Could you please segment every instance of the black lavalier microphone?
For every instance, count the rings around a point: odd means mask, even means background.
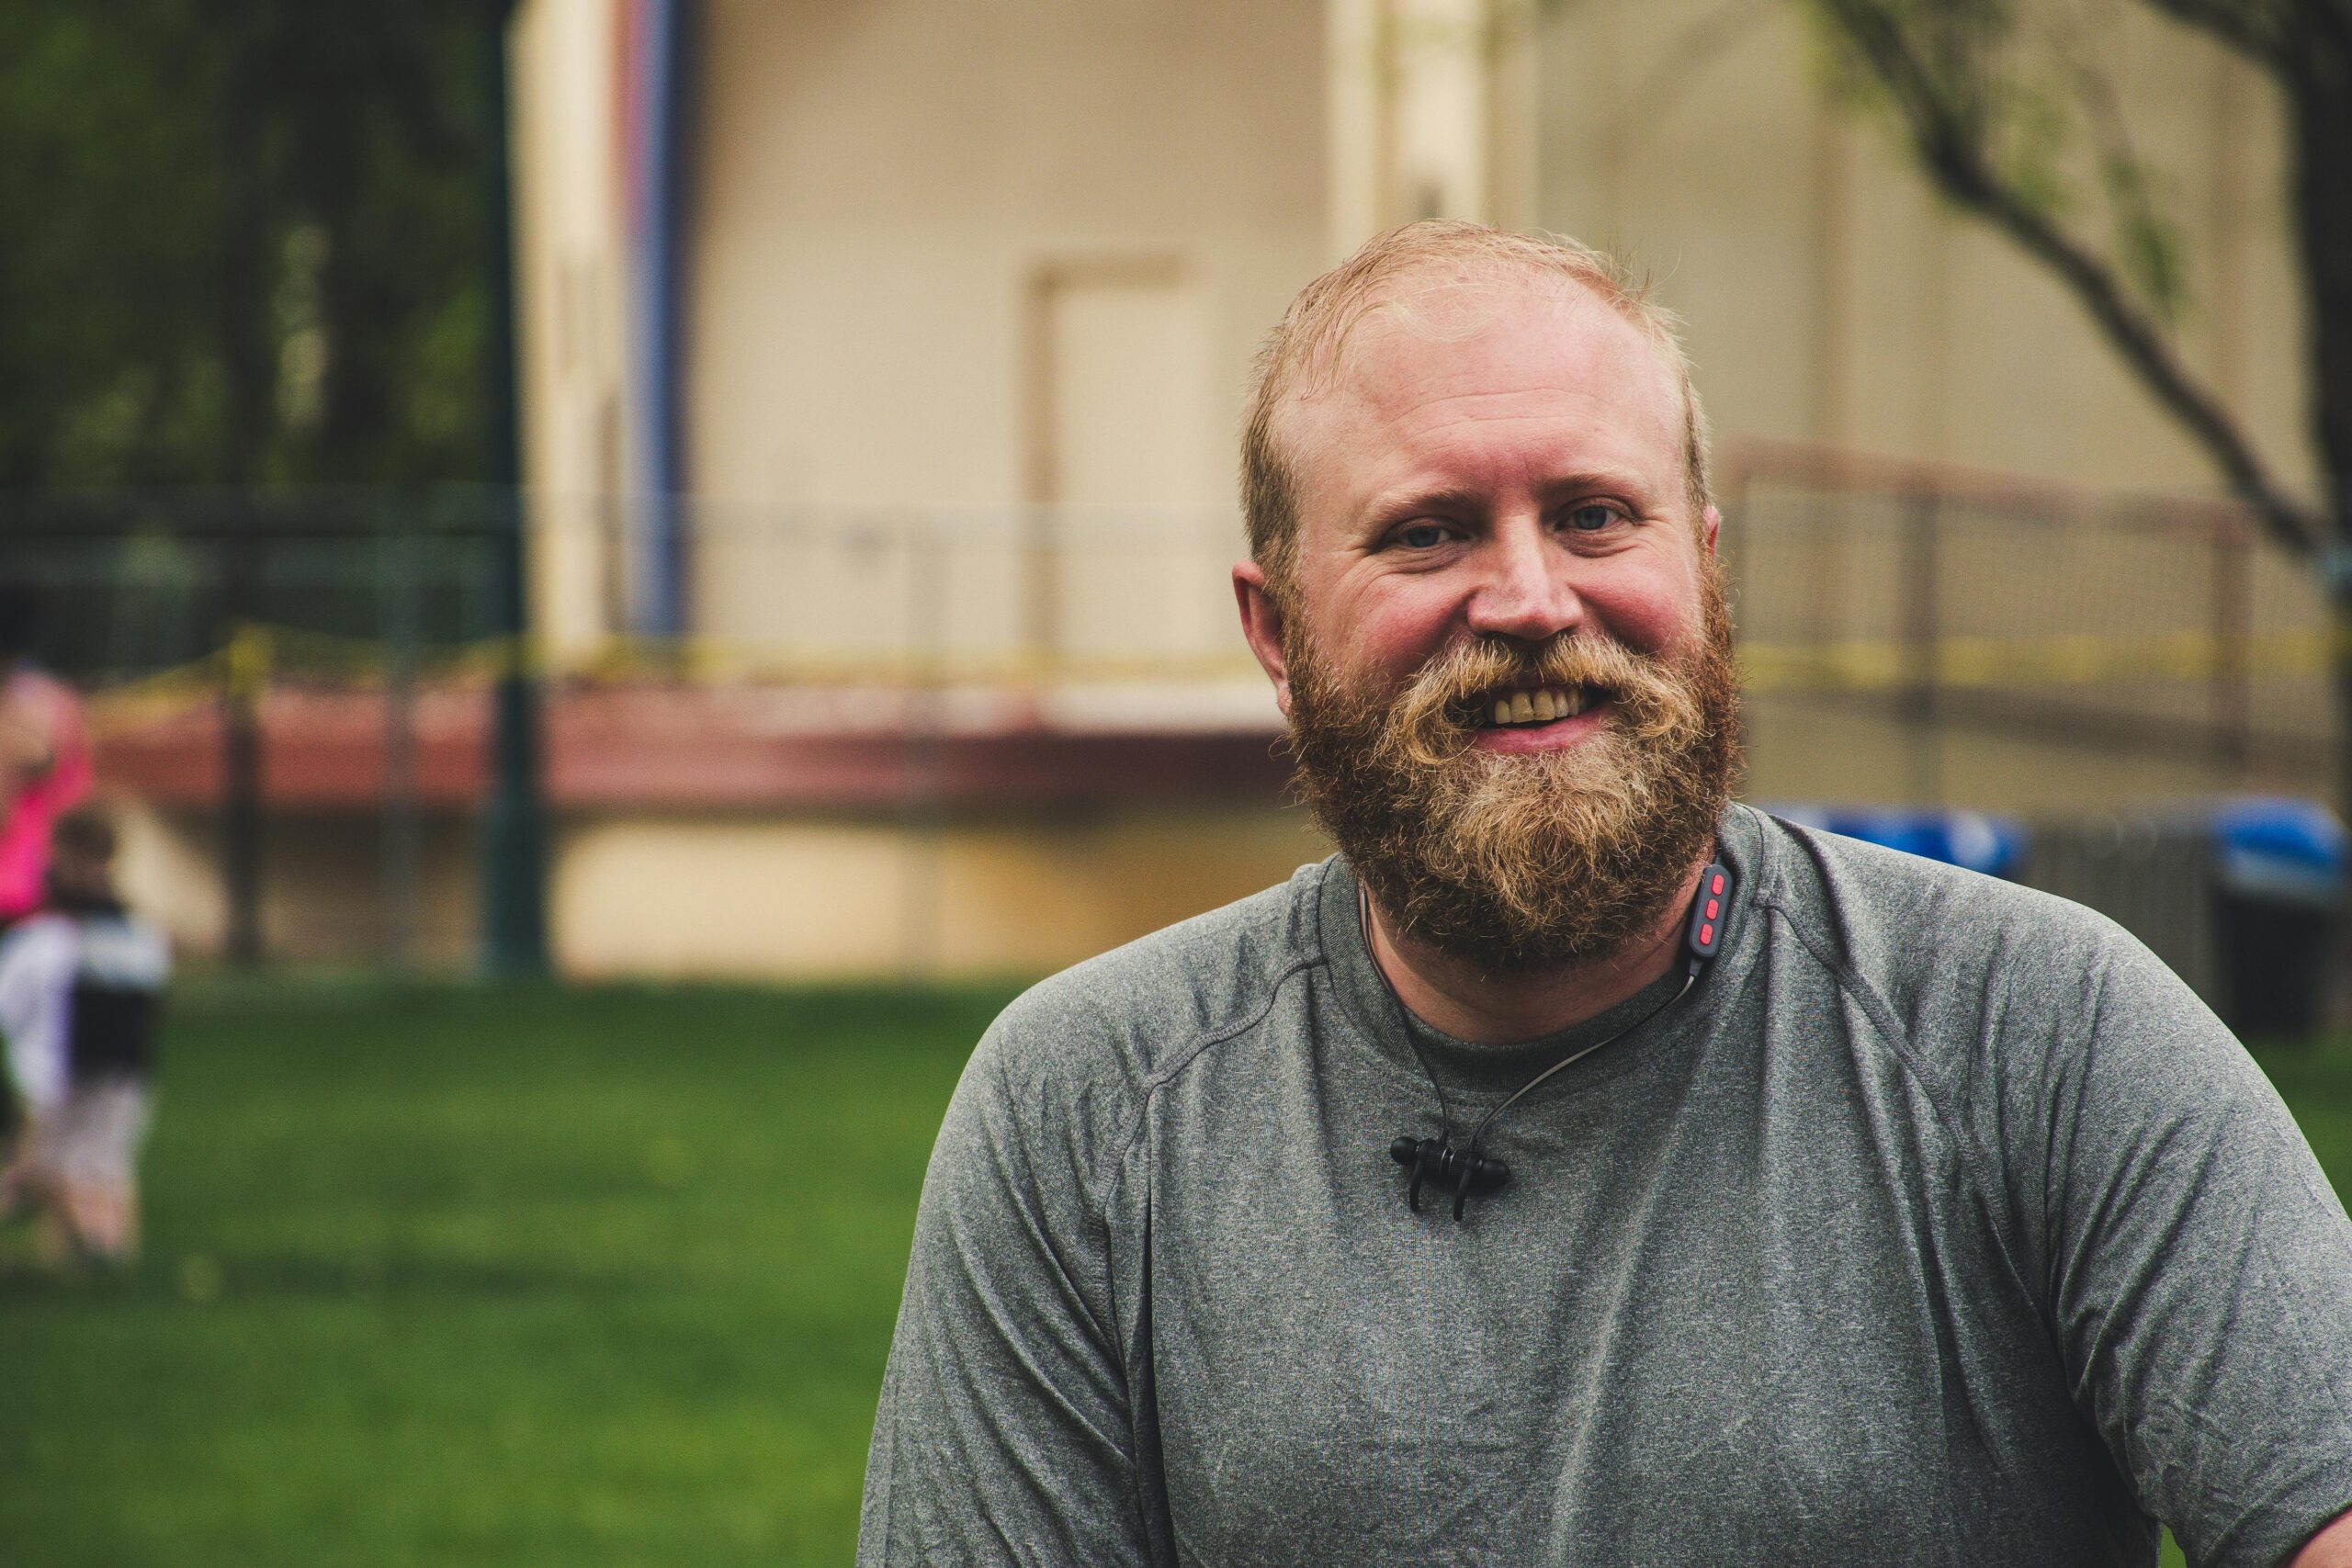
[[[1418,1213],[1420,1190],[1426,1178],[1442,1187],[1451,1184],[1455,1191],[1455,1218],[1460,1220],[1467,1196],[1496,1190],[1510,1181],[1509,1167],[1501,1159],[1453,1149],[1444,1137],[1416,1139],[1408,1134],[1397,1137],[1390,1146],[1391,1158],[1409,1168],[1408,1204]]]
[[[1409,1170],[1408,1206],[1417,1213],[1424,1180],[1453,1190],[1453,1218],[1463,1221],[1469,1197],[1499,1190],[1511,1179],[1508,1164],[1483,1153],[1487,1130],[1504,1110],[1564,1069],[1650,1021],[1689,993],[1707,962],[1718,953],[1734,886],[1732,872],[1719,860],[1705,866],[1693,897],[1685,941],[1686,975],[1683,985],[1672,996],[1623,1029],[1552,1064],[1488,1111],[1476,1126],[1466,1150],[1455,1150],[1451,1142],[1452,1117],[1443,1087],[1423,1054],[1413,1021],[1374,956],[1373,964],[1392,1000],[1407,1039],[1438,1096],[1442,1130],[1440,1137],[1418,1139],[1402,1134],[1389,1145],[1390,1157]],[[1360,914],[1369,955],[1372,946],[1368,893],[1360,886]]]

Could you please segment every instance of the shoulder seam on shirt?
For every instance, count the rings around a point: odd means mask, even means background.
[[[1762,888],[1757,900],[1786,919],[1793,935],[1860,1007],[1884,1045],[1952,1136],[1985,1209],[2005,1270],[2029,1303],[2039,1305],[2041,1298],[2026,1280],[2020,1269],[2005,1204],[1996,1201],[2000,1185],[1988,1181],[1978,1145],[1913,1056],[1906,1038],[1883,998],[1849,964],[1824,950],[1800,912]]]
[[[1163,1066],[1136,1082],[1136,1105],[1130,1115],[1130,1127],[1117,1146],[1091,1175],[1094,1188],[1102,1194],[1099,1218],[1107,1216],[1110,1188],[1115,1185],[1115,1174],[1106,1181],[1102,1168],[1107,1167],[1114,1172],[1123,1163],[1139,1131],[1151,1097],[1210,1047],[1238,1035],[1261,1021],[1272,1010],[1283,986],[1298,974],[1326,962],[1318,938],[1315,946],[1288,964],[1272,976],[1259,1005],[1227,1024],[1208,1026],[1200,1035],[1176,1051]],[[1319,868],[1310,900],[1319,903],[1323,879],[1329,873],[1328,863]]]
[[[1175,1054],[1165,1066],[1140,1081],[1127,1133],[1091,1175],[1093,1222],[1104,1238],[1104,1298],[1111,1303],[1113,1322],[1110,1325],[1114,1344],[1118,1343],[1119,1330],[1115,1279],[1110,1267],[1110,1210],[1128,1156],[1140,1134],[1151,1100],[1158,1091],[1213,1046],[1238,1036],[1261,1022],[1272,1009],[1285,986],[1299,975],[1326,964],[1318,932],[1315,945],[1273,975],[1258,1007],[1223,1026],[1213,1026]],[[1318,908],[1324,879],[1329,874],[1328,862],[1317,875],[1309,899]],[[1120,1345],[1123,1360],[1128,1348]]]
[[[2057,1274],[2063,1266],[2060,1260],[2062,1249],[2055,1242],[2060,1231],[2052,1215],[2052,1195],[2061,1185],[2056,1173],[2057,1106],[2048,1106],[2039,1224],[2043,1244],[2041,1249],[2047,1314],[2056,1331]],[[2102,962],[2095,970],[2096,986],[2091,1000],[2089,1023],[2080,1038],[2068,1043],[2072,1055],[2079,1059],[2100,1037],[2110,965]],[[2071,1185],[2073,1152],[2080,1139],[2085,1106],[2082,1097],[2076,1095],[2066,1134],[2067,1163],[2066,1184]],[[2056,1099],[2055,1093],[2045,1087],[2045,1099]],[[2079,1387],[2070,1387],[2070,1394],[2080,1394]]]
[[[1113,1168],[1108,1182],[1102,1185],[1102,1211],[1106,1218],[1111,1187],[1116,1184],[1116,1168],[1123,1164],[1141,1129],[1150,1099],[1207,1050],[1252,1029],[1270,1013],[1283,987],[1295,976],[1325,962],[1320,951],[1297,958],[1273,976],[1259,1007],[1227,1026],[1210,1030],[1177,1053],[1164,1068],[1142,1081],[1128,1132],[1107,1162]]]
[[[1108,1298],[1114,1303],[1113,1336],[1117,1338],[1115,1284],[1110,1269],[1108,1243],[1112,1204],[1130,1151],[1140,1135],[1151,1100],[1159,1090],[1211,1047],[1239,1035],[1264,1020],[1278,998],[1284,985],[1298,975],[1324,963],[1320,951],[1296,959],[1274,976],[1260,1007],[1228,1027],[1209,1030],[1182,1051],[1164,1069],[1141,1082],[1126,1134],[1092,1175],[1094,1223],[1105,1238],[1104,1280]]]
[[[1289,980],[1325,963],[1319,947],[1294,960],[1272,978],[1261,1005],[1227,1026],[1212,1028],[1177,1053],[1165,1067],[1142,1081],[1127,1132],[1106,1161],[1107,1170],[1096,1172],[1093,1222],[1103,1240],[1102,1254],[1104,1298],[1110,1308],[1109,1342],[1116,1350],[1123,1376],[1131,1371],[1132,1347],[1125,1341],[1119,1304],[1119,1291],[1111,1240],[1111,1210],[1131,1151],[1140,1135],[1151,1100],[1158,1091],[1212,1047],[1249,1031],[1266,1019]],[[1140,1463],[1128,1466],[1129,1500],[1139,1519],[1148,1521],[1151,1516]],[[1128,1415],[1131,1424],[1135,1414],[1130,1394]],[[1321,882],[1316,884],[1318,901]]]

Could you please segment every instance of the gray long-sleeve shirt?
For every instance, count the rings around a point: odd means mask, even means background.
[[[1457,1224],[1442,1202],[1411,1214],[1390,1140],[1437,1131],[1437,1101],[1365,952],[1344,861],[1073,968],[1014,1002],[981,1042],[953,1100],[930,1168],[866,1478],[861,1564],[1243,1564],[2148,1563],[2161,1517],[2197,1563],[2272,1564],[2352,1502],[2352,1227],[2280,1102],[2242,1048],[2181,984],[2117,927],[2064,901],[1733,809],[1721,841],[1739,881],[1722,953],[1690,994],[1510,1108],[1488,1137],[1514,1178]],[[1427,1052],[1464,1125],[1564,1053],[1623,1027],[1668,996],[1679,976],[1555,1039],[1503,1050],[1434,1038]]]

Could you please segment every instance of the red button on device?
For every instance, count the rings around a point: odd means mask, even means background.
[[[1710,920],[1716,919],[1719,913],[1719,900],[1710,897],[1705,907],[1705,918]]]
[[[1699,935],[1699,942],[1702,948],[1711,944],[1713,939],[1714,927],[1711,924],[1703,924],[1701,929]]]

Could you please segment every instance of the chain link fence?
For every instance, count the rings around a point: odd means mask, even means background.
[[[1946,468],[1862,459],[1808,448],[1757,447],[1729,468],[1726,505],[1739,628],[1755,686],[1888,705],[1907,717],[2033,731],[2124,753],[2193,749],[2240,764],[2258,753],[2324,770],[2335,728],[2328,666],[2333,645],[2326,595],[2312,569],[2260,532],[2245,510],[2222,501],[2117,496]]]

